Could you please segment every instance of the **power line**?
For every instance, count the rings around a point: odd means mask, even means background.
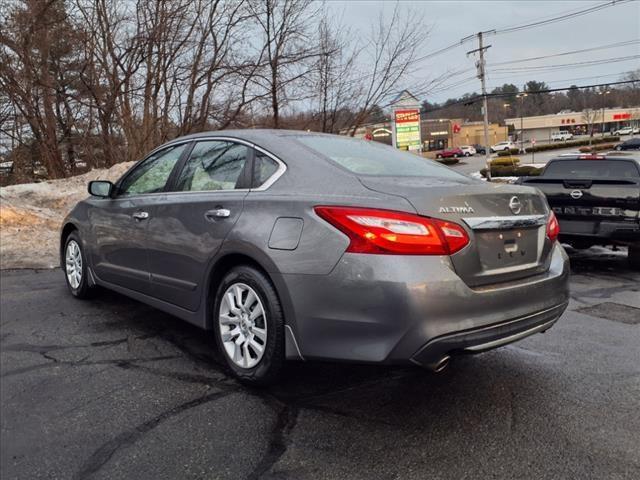
[[[640,80],[628,80],[624,81],[620,81],[588,85],[546,89],[537,91],[530,91],[526,92],[528,96],[533,95],[578,89],[584,89],[602,87],[611,87],[616,85],[631,84],[631,83],[640,84]],[[423,110],[422,113],[428,114],[429,113],[445,109],[452,106],[459,105],[470,105],[483,99],[483,95],[476,95],[476,96],[469,98],[456,101],[427,110]],[[485,96],[488,98],[499,98],[510,97],[516,94],[513,93],[490,93]]]
[[[544,20],[538,21],[523,25],[496,30],[487,31],[486,33],[500,34],[509,33],[512,31],[517,31],[528,28],[531,28],[561,21],[567,19],[588,14],[599,10],[613,6],[617,4],[626,3],[632,0],[612,0],[612,1],[582,10],[565,12],[561,15]],[[472,34],[454,43],[415,59],[413,63],[417,63],[441,54],[458,47],[470,40],[475,38],[476,34]]]
[[[627,71],[623,72],[607,74],[595,75],[590,76],[555,80],[551,80],[544,83],[560,83],[572,81],[585,80],[589,80],[602,78],[609,77],[621,77],[622,75],[630,73],[632,71]],[[531,73],[521,73],[521,74],[498,76],[491,76],[491,80],[505,80],[513,78],[515,76],[529,76]]]
[[[558,22],[585,15],[619,4],[628,3],[631,0],[613,0],[608,2],[570,13],[565,14],[543,20],[537,21],[531,23],[500,29],[495,31],[496,35],[515,32],[531,28],[533,28]]]
[[[627,46],[640,43],[640,40],[636,39],[611,44],[566,52],[522,59],[499,62],[488,64],[488,66],[497,66],[518,63],[523,63],[538,60],[558,57],[601,50],[623,46]]]
[[[571,63],[522,67],[517,67],[498,69],[494,69],[494,72],[507,72],[530,71],[540,71],[561,69],[574,68],[580,68],[595,65],[600,65],[604,64],[622,62],[640,58],[640,55],[631,55],[631,56],[602,59]]]

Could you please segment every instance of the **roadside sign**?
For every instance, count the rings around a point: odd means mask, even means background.
[[[401,109],[395,111],[396,145],[399,148],[403,148],[408,149],[412,147],[420,147],[421,143],[420,120],[420,109]]]

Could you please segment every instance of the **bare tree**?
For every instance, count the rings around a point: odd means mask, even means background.
[[[313,60],[321,53],[311,40],[310,28],[311,20],[317,15],[317,10],[312,10],[313,0],[249,0],[249,6],[261,35],[262,46],[257,62],[264,62],[265,72],[256,74],[255,82],[259,89],[265,90],[269,98],[273,128],[280,128],[281,109],[292,100],[302,101],[304,97],[296,88],[311,69]]]
[[[587,126],[587,129],[589,133],[589,144],[590,146],[592,141],[593,135],[593,128],[594,124],[599,117],[599,113],[597,109],[587,108],[582,111],[582,119]]]
[[[29,125],[33,136],[38,145],[40,159],[50,177],[57,178],[64,176],[66,170],[64,160],[59,149],[56,113],[56,78],[52,75],[51,66],[56,47],[65,35],[63,22],[64,12],[58,3],[51,1],[25,0],[19,4],[16,4],[0,25],[0,85]]]
[[[332,24],[328,17],[328,13],[325,11],[318,25],[318,40],[319,50],[317,59],[314,66],[315,80],[312,86],[317,103],[318,129],[324,132],[334,132],[338,130],[340,112],[352,102],[357,86],[353,79],[358,50],[347,46],[355,43],[346,27],[339,23]]]
[[[428,31],[425,26],[420,15],[408,10],[403,16],[400,11],[400,5],[397,3],[389,20],[381,13],[377,24],[373,29],[363,49],[364,59],[360,58],[360,62],[370,66],[367,73],[355,80],[359,83],[358,109],[351,126],[351,135],[353,135],[366,119],[374,105],[381,105],[395,92],[399,90],[400,85],[410,72],[410,68],[428,37]]]

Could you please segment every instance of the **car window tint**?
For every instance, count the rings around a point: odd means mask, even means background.
[[[138,165],[121,183],[119,189],[120,194],[128,195],[154,193],[159,192],[163,190],[172,171],[175,165],[186,148],[188,144],[180,144],[182,145],[173,146],[159,151],[150,156]]]
[[[274,160],[262,152],[256,151],[255,154],[255,161],[252,186],[258,187],[265,183],[278,169],[278,163]]]
[[[435,162],[421,157],[377,142],[337,136],[303,135],[295,137],[297,141],[324,156],[330,159],[344,168],[356,174],[378,176],[442,177],[451,178],[460,178],[465,176]]]
[[[595,179],[600,178],[638,178],[640,174],[636,165],[632,161],[616,160],[562,160],[550,162],[544,171],[544,177],[550,177],[548,176],[567,178]]]
[[[247,160],[248,148],[243,145],[225,141],[203,141],[196,144],[178,179],[176,189],[180,191],[212,191],[237,189]]]

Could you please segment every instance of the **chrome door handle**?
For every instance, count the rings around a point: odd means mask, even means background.
[[[229,217],[231,213],[230,210],[222,208],[218,208],[220,209],[216,209],[210,210],[205,213],[205,217],[208,218],[225,218]]]
[[[133,214],[132,217],[137,220],[143,220],[149,218],[149,216],[148,212],[142,211],[141,211]]]

